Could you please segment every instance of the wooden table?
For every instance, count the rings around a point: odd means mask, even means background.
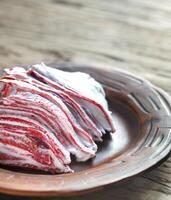
[[[164,89],[171,94],[171,0],[79,0],[44,0],[40,1],[30,0],[0,0],[0,66],[7,66],[17,64],[22,64],[31,63],[67,61],[84,64],[95,64],[103,67],[110,66],[130,71],[147,79]],[[120,200],[167,200],[171,199],[171,158],[161,166],[149,173],[136,178],[128,182],[115,187],[111,186],[104,190],[80,197],[68,198],[72,200],[75,199],[87,200],[88,199],[111,200],[115,199]],[[18,200],[23,198],[15,197],[0,195],[0,200]],[[47,198],[50,199],[65,199],[63,198]],[[39,198],[25,198],[35,200]]]

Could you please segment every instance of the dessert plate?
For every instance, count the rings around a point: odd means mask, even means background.
[[[171,150],[171,97],[165,92],[159,88],[156,87],[147,81],[128,73],[116,70],[110,68],[104,69],[86,66],[80,66],[72,64],[53,64],[50,66],[59,68],[68,71],[80,71],[88,73],[101,83],[103,84],[110,109],[113,113],[113,118],[116,131],[114,134],[105,134],[103,143],[99,144],[98,152],[96,157],[84,163],[73,162],[71,167],[75,170],[75,173],[54,175],[48,174],[44,174],[41,172],[26,171],[19,169],[0,167],[0,192],[8,194],[34,196],[69,196],[76,195],[96,190],[110,184],[115,184],[131,178],[157,166],[167,158]]]

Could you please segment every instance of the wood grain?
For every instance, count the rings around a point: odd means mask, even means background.
[[[93,64],[104,67],[112,66],[114,68],[124,69],[146,78],[164,89],[171,94],[171,65],[170,67],[171,56],[171,0],[165,0],[161,1],[157,0],[114,0],[92,0],[44,0],[40,1],[28,0],[0,0],[0,32],[1,36],[0,43],[0,65],[4,66],[16,64],[36,63],[42,61],[48,62],[63,61],[70,61],[85,64]],[[108,196],[108,199],[131,199],[135,196],[139,199],[157,200],[160,199],[169,200],[171,195],[171,157],[162,166],[148,174],[132,181],[128,184],[124,184],[115,188],[110,188],[104,191],[84,196],[77,199],[96,199],[94,198],[104,199]],[[0,199],[12,199],[14,198],[7,196],[1,196]],[[16,197],[14,199],[20,199]]]

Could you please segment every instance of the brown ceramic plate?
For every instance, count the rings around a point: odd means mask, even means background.
[[[65,65],[53,65],[53,67],[58,67],[70,71],[83,71],[90,74],[104,85],[111,111],[113,112],[113,118],[117,133],[104,137],[104,141],[100,146],[96,158],[93,159],[85,163],[73,163],[72,166],[75,170],[75,173],[71,174],[49,175],[51,174],[41,174],[41,172],[28,172],[17,169],[1,168],[0,171],[0,192],[10,194],[35,196],[54,196],[75,195],[95,190],[103,187],[107,185],[121,182],[152,168],[163,161],[169,154],[171,150],[171,98],[162,90],[154,86],[148,82],[132,75],[119,71],[108,69],[101,69],[93,67],[81,66],[77,66],[69,64]]]

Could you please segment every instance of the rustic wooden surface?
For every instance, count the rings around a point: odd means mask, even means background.
[[[96,64],[103,67],[108,66],[127,70],[148,79],[171,94],[171,1],[169,0],[71,0],[44,0],[40,1],[30,0],[0,0],[0,65],[5,66],[15,64],[37,63],[43,61],[47,62],[66,61],[88,64]],[[110,187],[102,191],[79,197],[73,197],[68,199],[78,199],[83,200],[88,199],[131,200],[136,198],[138,200],[167,200],[171,199],[171,157],[162,166],[147,174],[134,179],[128,183],[125,183],[116,187]],[[0,200],[19,200],[23,198],[0,195]],[[39,198],[24,198],[30,200],[35,200]],[[66,198],[48,198],[52,200]]]

